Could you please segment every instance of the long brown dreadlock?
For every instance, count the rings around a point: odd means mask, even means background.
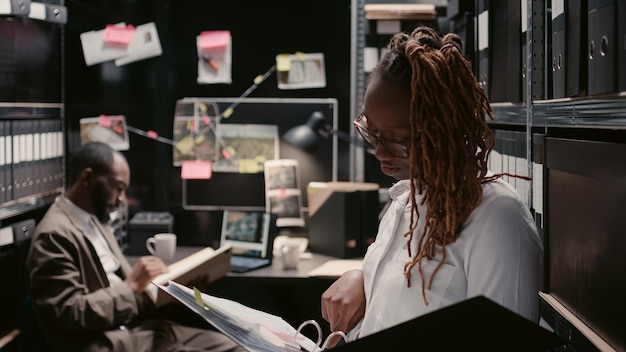
[[[404,265],[404,272],[409,288],[411,283],[411,270],[417,265],[422,281],[423,300],[428,304],[425,293],[425,281],[422,269],[422,259],[433,259],[439,246],[443,257],[428,280],[428,290],[432,286],[434,275],[444,263],[446,255],[445,248],[447,244],[455,242],[471,213],[479,204],[482,198],[481,184],[499,177],[487,177],[487,159],[495,143],[495,138],[486,121],[486,117],[492,118],[492,113],[487,96],[473,75],[470,64],[462,54],[462,40],[457,34],[448,34],[441,38],[432,28],[418,27],[411,34],[399,33],[393,36],[388,46],[388,51],[371,75],[394,84],[399,84],[410,92],[410,122],[412,141],[409,152],[410,164],[410,174],[414,176],[410,189],[412,208],[409,229],[404,235],[407,239],[408,252],[411,259]],[[425,226],[413,256],[411,244],[420,216],[425,216]],[[426,214],[419,214],[416,194],[423,194],[422,203],[427,205]]]

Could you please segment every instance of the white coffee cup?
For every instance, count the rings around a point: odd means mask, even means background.
[[[156,256],[164,260],[170,260],[174,258],[176,247],[176,235],[172,233],[159,233],[151,237],[146,240],[146,247],[151,254]]]
[[[300,256],[300,244],[296,242],[285,242],[281,247],[281,258],[283,265],[284,270],[293,270],[297,269]]]

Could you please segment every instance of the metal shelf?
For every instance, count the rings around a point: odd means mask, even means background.
[[[58,188],[51,191],[4,203],[0,205],[0,220],[7,219],[17,215],[23,214],[30,211],[35,210],[50,204],[54,201],[55,198],[63,192],[63,188]]]
[[[63,104],[59,103],[32,103],[10,102],[0,102],[0,119],[11,119],[32,118],[30,119],[39,118],[61,118],[63,111]]]
[[[532,127],[561,127],[626,130],[626,93],[597,97],[572,98],[536,101],[533,102]],[[493,103],[492,107],[494,119],[488,123],[522,126],[526,126],[526,104],[504,103]]]

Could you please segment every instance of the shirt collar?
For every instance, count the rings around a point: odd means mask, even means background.
[[[78,206],[65,196],[61,196],[59,200],[61,201],[65,201],[69,206],[73,215],[79,219],[87,229],[92,219],[92,214],[91,214]]]

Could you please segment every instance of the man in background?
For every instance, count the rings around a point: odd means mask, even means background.
[[[114,236],[107,226],[110,213],[126,200],[126,190],[130,181],[130,169],[124,156],[104,143],[94,142],[82,146],[69,160],[67,173],[68,185],[65,193],[57,198],[36,228],[26,263],[29,291],[37,318],[49,347],[54,351],[235,351],[243,350],[227,337],[213,330],[182,325],[164,317],[154,303],[156,298],[147,289],[154,277],[169,270],[160,258],[152,256],[141,257],[132,268],[121,251]]]

